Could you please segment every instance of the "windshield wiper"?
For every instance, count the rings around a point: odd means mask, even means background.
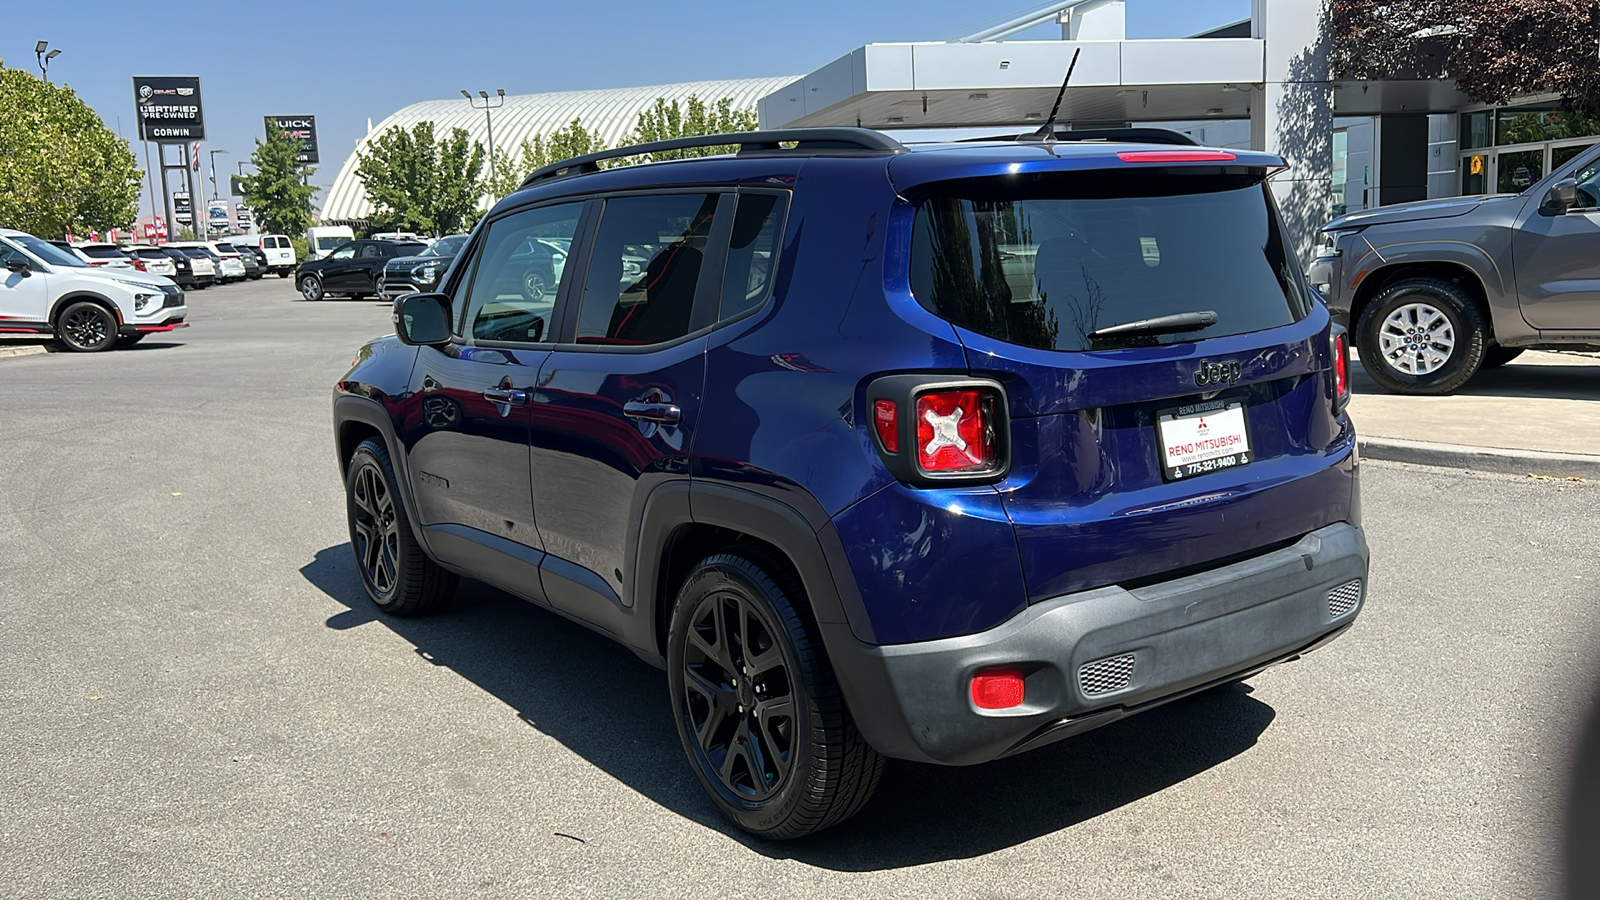
[[[1199,330],[1216,324],[1219,320],[1218,314],[1210,309],[1170,314],[1109,326],[1090,332],[1087,336],[1090,340],[1130,336],[1172,334]]]

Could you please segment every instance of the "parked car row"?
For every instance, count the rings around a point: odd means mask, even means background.
[[[20,231],[0,228],[0,332],[15,334],[42,334],[56,337],[70,350],[88,352],[135,344],[149,334],[167,332],[186,326],[185,291],[172,278],[148,270],[152,260],[141,256],[125,257],[120,265],[103,255],[89,257],[98,263],[87,262],[86,255]]]

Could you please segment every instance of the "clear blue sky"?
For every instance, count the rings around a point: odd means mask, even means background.
[[[312,181],[327,187],[371,120],[375,123],[410,102],[459,96],[458,91],[503,88],[510,94],[644,85],[696,80],[805,74],[867,42],[946,39],[1042,5],[1021,0],[980,3],[949,0],[806,0],[779,4],[706,0],[691,4],[619,0],[570,3],[451,0],[429,2],[352,0],[198,3],[173,0],[156,4],[8,3],[0,50],[5,65],[37,72],[33,47],[40,39],[63,51],[50,65],[50,80],[71,85],[115,129],[132,139],[142,167],[145,157],[134,126],[131,77],[137,75],[199,75],[209,136],[202,149],[228,149],[216,158],[219,184],[252,149],[266,115],[316,115],[322,162]],[[1248,17],[1251,0],[1127,0],[1128,37],[1178,37]],[[1059,26],[1050,25],[1018,38],[1059,38]]]

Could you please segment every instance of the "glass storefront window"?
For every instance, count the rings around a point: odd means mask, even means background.
[[[1500,145],[1529,143],[1595,135],[1600,135],[1600,121],[1588,118],[1556,108],[1514,108],[1496,110],[1496,143]]]
[[[1542,148],[1533,150],[1501,153],[1498,158],[1498,191],[1502,193],[1520,193],[1544,177],[1544,152]]]
[[[1554,170],[1590,148],[1592,144],[1581,144],[1583,145],[1556,147],[1552,149],[1552,166]]]
[[[1490,146],[1492,142],[1492,136],[1490,132],[1491,116],[1489,111],[1461,114],[1460,129],[1460,147],[1464,150],[1480,148]]]

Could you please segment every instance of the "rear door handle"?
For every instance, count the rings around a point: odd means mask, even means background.
[[[681,420],[681,409],[675,404],[635,400],[625,403],[623,409],[624,415],[632,418],[670,425],[677,425]]]
[[[513,406],[527,405],[529,399],[527,391],[514,389],[498,388],[492,388],[484,390],[483,395],[486,399],[498,404],[503,404]]]

